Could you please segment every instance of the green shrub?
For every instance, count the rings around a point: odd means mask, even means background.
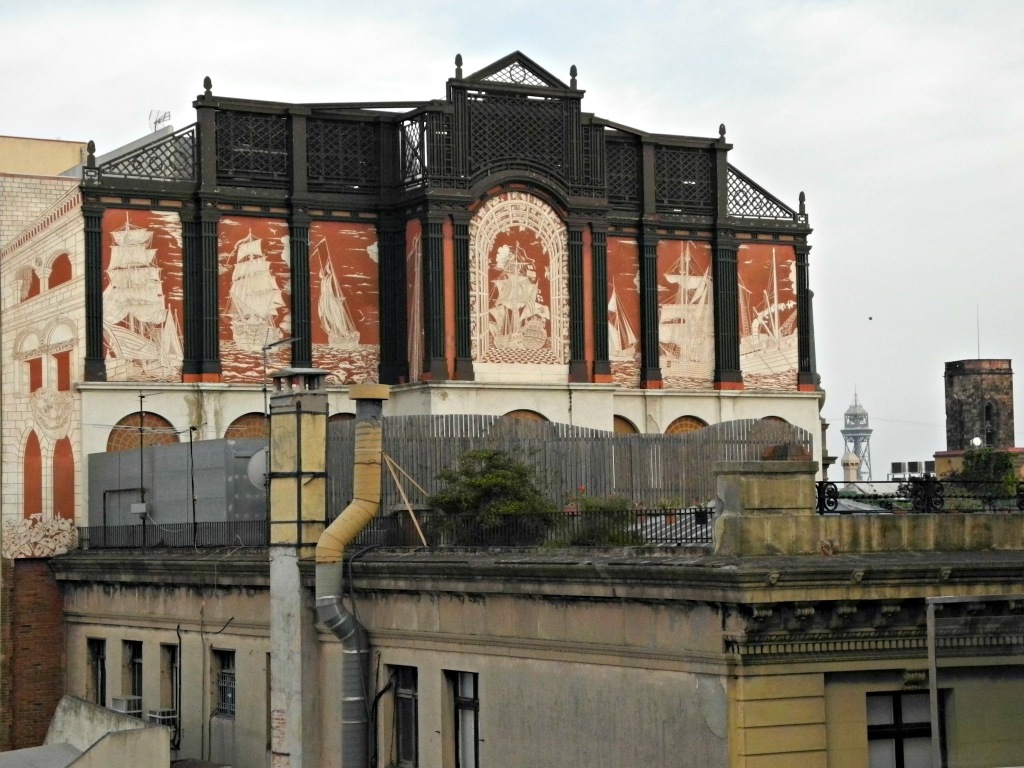
[[[443,513],[434,524],[445,540],[457,545],[534,545],[543,543],[558,519],[559,513],[555,505],[544,497],[538,487],[533,468],[504,451],[491,449],[479,449],[462,454],[455,467],[443,470],[438,476],[442,488],[429,499],[430,506]]]

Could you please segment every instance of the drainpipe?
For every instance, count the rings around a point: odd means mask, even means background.
[[[342,643],[343,657],[342,702],[342,765],[346,768],[363,768],[367,765],[368,711],[366,704],[364,680],[368,674],[369,649],[365,634],[353,615],[343,604],[343,556],[346,546],[352,542],[378,512],[381,498],[382,432],[381,426],[382,402],[389,398],[389,387],[385,385],[358,385],[351,387],[349,397],[356,402],[353,500],[320,536],[315,551],[315,587],[317,616]]]

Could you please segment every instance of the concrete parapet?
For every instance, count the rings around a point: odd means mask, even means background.
[[[1000,512],[953,513],[893,513],[879,512],[819,515],[815,513],[814,462],[765,462],[735,463],[725,462],[716,465],[718,506],[714,529],[714,550],[716,554],[731,556],[752,556],[895,552],[961,552],[999,550],[1005,551],[1024,550],[1024,514]]]

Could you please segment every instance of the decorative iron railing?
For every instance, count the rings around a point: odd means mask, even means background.
[[[819,514],[878,513],[1003,512],[1024,512],[1024,482],[961,481],[943,480],[932,477],[922,477],[904,480],[841,484],[827,481],[817,482],[816,487],[816,509]]]
[[[711,509],[702,507],[676,509],[630,510],[626,512],[579,512],[570,510],[543,517],[529,514],[504,516],[500,520],[487,522],[475,516],[458,516],[427,510],[382,513],[375,517],[356,539],[355,546],[416,547],[472,546],[477,547],[518,547],[531,546],[568,547],[666,546],[705,545],[711,542]],[[244,521],[219,523],[145,524],[78,528],[78,549],[253,547],[267,546],[267,521]]]
[[[783,221],[806,225],[808,221],[806,214],[792,209],[736,168],[729,165],[727,178],[728,214],[733,217],[766,221]]]
[[[87,169],[86,180],[97,181],[101,178],[161,181],[195,181],[197,177],[197,158],[198,144],[195,123],[104,163],[94,169]]]

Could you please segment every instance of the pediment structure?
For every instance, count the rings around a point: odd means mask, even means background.
[[[562,89],[567,90],[571,87],[519,51],[515,51],[489,65],[471,74],[464,79],[466,83],[492,84]]]

